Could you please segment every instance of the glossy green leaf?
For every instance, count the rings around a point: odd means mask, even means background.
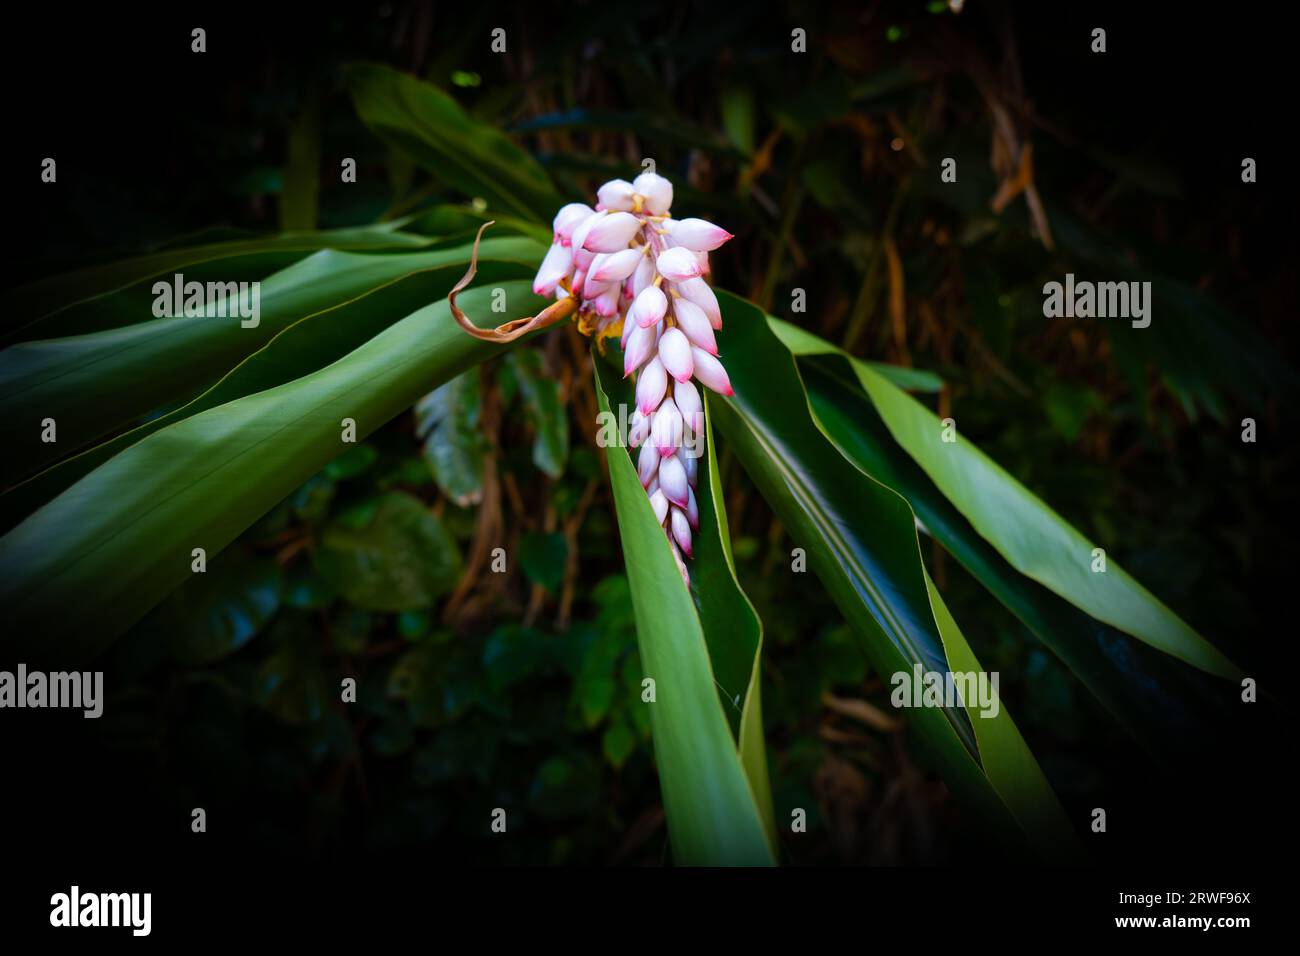
[[[760,865],[775,862],[758,806],[720,702],[700,616],[673,560],[664,531],[657,522],[626,449],[616,446],[608,448],[609,471],[637,624],[637,638],[646,677],[654,681],[654,703],[635,702],[634,707],[649,707],[661,787],[674,861],[690,865]],[[617,375],[598,359],[596,389],[601,412],[616,418],[607,389],[619,382]]]
[[[985,701],[966,701],[965,706],[978,743],[981,763],[989,780],[1033,846],[1051,849],[1053,858],[1062,861],[1083,862],[1083,854],[1063,809],[1010,715],[994,690],[992,697],[995,705],[985,707]],[[985,674],[932,581],[927,572],[925,581],[952,672]]]
[[[432,387],[502,350],[465,334],[453,321],[445,301],[438,301],[401,320],[338,361],[291,382],[214,407],[149,435],[74,484],[0,539],[0,594],[12,625],[0,639],[7,650],[27,650],[45,656],[73,656],[102,646],[188,577],[195,547],[214,555],[263,514],[344,450],[344,428],[352,422],[359,440],[402,411]],[[509,305],[505,314],[490,313],[492,289],[473,289],[463,299],[468,314],[501,321],[534,314],[543,304],[524,281],[504,284]]]
[[[247,644],[270,620],[281,604],[282,576],[279,567],[269,558],[250,558],[235,548],[211,562],[204,573],[194,575],[157,607],[140,625],[177,660],[189,664],[206,664],[225,658]]]
[[[452,590],[464,566],[457,544],[423,502],[403,492],[390,492],[360,513],[344,513],[324,530],[314,558],[319,571],[351,604],[364,610],[400,612],[429,608],[436,598]]]
[[[423,440],[423,455],[439,488],[460,506],[467,506],[481,501],[485,458],[490,448],[480,425],[481,392],[478,370],[471,370],[442,385],[420,400],[415,407],[417,436]]]
[[[411,76],[378,64],[356,63],[346,68],[346,80],[360,118],[376,135],[405,152],[441,180],[473,198],[485,198],[490,208],[536,221],[549,222],[562,203],[545,171],[525,152],[499,131],[470,119],[451,97],[434,87]]]
[[[55,340],[20,343],[0,352],[0,438],[16,451],[0,467],[0,481],[11,482],[171,401],[187,401],[295,321],[363,295],[419,271],[469,260],[468,246],[422,253],[377,256],[322,250],[261,283],[260,315],[255,326],[246,328],[239,316],[163,318],[97,333]],[[522,237],[485,241],[483,256],[537,260],[543,250]],[[57,423],[57,443],[41,441],[41,422],[49,417]],[[142,315],[151,306],[141,302]]]
[[[74,272],[47,277],[17,288],[0,297],[0,312],[6,325],[25,324],[65,308],[81,300],[115,291],[156,276],[215,260],[279,252],[298,253],[324,249],[347,250],[416,249],[430,244],[429,238],[400,231],[400,223],[391,222],[380,225],[301,233],[292,233],[169,249],[134,258],[93,265]]]
[[[533,349],[519,349],[510,353],[505,363],[523,405],[526,420],[534,434],[532,461],[538,468],[553,478],[563,475],[569,452],[569,421],[567,411],[560,398],[560,383],[554,378],[547,375],[542,367],[541,355]]]
[[[855,373],[894,437],[954,505],[1012,566],[1098,619],[1207,672],[1232,679],[1240,677],[1239,669],[1107,555],[1105,572],[1093,572],[1095,545],[956,431],[956,441],[943,441],[944,426],[934,414],[865,363],[853,362]],[[818,351],[835,352],[835,348],[824,341]]]
[[[1016,571],[965,519],[893,438],[855,377],[848,356],[826,355],[799,358],[799,367],[818,421],[840,450],[865,472],[902,494],[915,511],[926,532],[935,539],[1034,633],[1074,674],[1118,722],[1158,759],[1193,746],[1199,723],[1187,703],[1202,689],[1189,684],[1186,678],[1194,676],[1184,663],[1128,638]],[[1196,712],[1213,713],[1214,700],[1200,699]]]
[[[929,597],[912,510],[902,498],[855,467],[826,438],[813,417],[793,357],[769,327],[765,316],[754,305],[722,292],[724,326],[719,341],[736,392],[733,398],[710,401],[715,425],[783,524],[862,642],[875,669],[884,676],[910,672],[917,663],[927,672],[951,669]],[[993,829],[1015,839],[1020,830],[980,765],[978,743],[966,713],[959,707],[920,707],[909,710],[908,717],[944,773],[945,779]],[[1051,856],[1052,847],[1037,846],[1038,852]]]
[[[154,431],[199,412],[249,394],[279,385],[338,360],[404,315],[441,298],[462,275],[465,262],[457,261],[406,276],[296,321],[222,377],[219,381],[192,401],[58,463],[24,481],[0,496],[0,529],[8,529],[97,466]],[[526,278],[535,270],[535,262],[506,259],[479,260],[479,276],[484,283]]]

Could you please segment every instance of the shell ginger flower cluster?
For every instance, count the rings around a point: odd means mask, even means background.
[[[733,237],[725,230],[702,219],[672,219],[673,186],[665,177],[646,172],[631,182],[613,180],[600,187],[595,209],[576,202],[563,207],[553,220],[554,239],[534,281],[534,293],[576,299],[579,327],[600,337],[620,335],[624,356],[624,375],[636,375],[636,409],[630,421],[629,445],[639,449],[638,473],[685,581],[690,580],[682,555],[692,557],[692,531],[700,526],[695,493],[703,447],[704,402],[695,382],[724,395],[733,394],[728,375],[719,359],[715,331],[722,327],[718,301],[705,278],[710,272],[708,254]]]

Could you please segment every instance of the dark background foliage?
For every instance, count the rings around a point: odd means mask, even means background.
[[[946,384],[926,400],[1252,673],[1280,672],[1296,472],[1283,404],[1294,388],[1295,252],[1282,128],[1287,39],[1254,7],[1209,19],[1185,10],[969,2],[960,17],[931,3],[745,5],[581,3],[523,9],[413,2],[301,13],[223,6],[125,21],[120,10],[65,25],[51,8],[8,37],[11,146],[6,181],[28,215],[11,282],[204,234],[341,226],[463,201],[370,135],[357,118],[341,78],[347,61],[386,61],[450,91],[477,118],[514,130],[575,200],[651,155],[677,186],[676,211],[722,222],[738,237],[715,257],[715,281],[863,356],[934,370]],[[458,379],[336,461],[244,535],[224,570],[178,592],[102,659],[114,697],[103,721],[68,720],[51,739],[20,714],[15,752],[44,787],[33,830],[53,826],[86,791],[123,824],[88,841],[188,834],[189,808],[207,807],[213,837],[275,855],[422,848],[434,859],[514,863],[657,863],[668,859],[629,604],[611,503],[593,439],[592,395],[580,341],[562,329],[537,346]],[[810,833],[784,839],[787,863],[946,861],[976,834],[888,707],[888,691],[813,578],[790,573],[790,541],[724,448],[721,459],[741,581],[767,626],[763,695],[778,822],[807,807]],[[1204,835],[1210,853],[1259,836],[1242,814],[1257,797],[1215,806],[1190,784],[1212,776],[1228,791],[1252,770],[1253,750],[1224,730],[1153,756],[1138,750],[1045,648],[938,548],[925,544],[932,573],[1068,809],[1081,821],[1093,805],[1120,808],[1115,856],[1184,850],[1170,821],[1223,812],[1239,819]],[[1120,322],[1043,320],[1041,285],[1070,271],[1088,279],[1147,278],[1157,287],[1153,327],[1136,334]],[[1000,126],[1034,147],[1031,187],[990,208],[1018,171],[996,147]],[[19,82],[17,50],[36,35],[61,38],[43,79]],[[510,570],[491,574],[483,545],[504,539]],[[58,188],[40,185],[35,169],[46,154],[59,158]],[[511,839],[488,833],[491,808],[508,809]],[[361,703],[338,703],[340,677],[358,678]],[[358,183],[339,183],[340,157],[358,159]],[[940,184],[938,161],[957,158],[959,183]],[[189,53],[191,27],[207,28],[208,54]],[[1108,52],[1088,52],[1092,27],[1108,28]],[[808,54],[790,53],[791,28],[808,30]],[[1242,157],[1258,159],[1259,183],[1241,183]],[[1273,726],[1263,719],[1239,730],[1261,744]],[[489,51],[494,26],[508,29],[508,54]],[[1241,443],[1241,418],[1258,420],[1258,443]],[[791,311],[794,289],[806,292],[807,312]]]

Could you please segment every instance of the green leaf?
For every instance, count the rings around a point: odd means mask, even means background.
[[[45,655],[74,656],[103,646],[189,576],[193,548],[203,547],[211,557],[342,451],[342,420],[352,420],[359,440],[408,407],[430,388],[503,350],[465,334],[455,323],[445,301],[437,301],[394,324],[340,360],[293,381],[225,403],[151,434],[94,470],[0,538],[0,591],[11,625],[0,638],[6,651],[34,650]],[[461,300],[469,315],[508,321],[535,313],[544,303],[523,283],[505,283],[510,305],[505,315],[490,314],[491,289],[472,289]]]
[[[490,207],[536,221],[549,222],[562,202],[544,170],[523,150],[494,128],[472,120],[449,95],[428,84],[379,64],[359,63],[346,67],[346,81],[362,121],[382,139],[407,153],[434,175],[470,197],[485,199]]]
[[[998,699],[996,710],[981,707],[980,701],[966,701],[965,706],[978,741],[981,763],[990,782],[1010,811],[1032,845],[1051,849],[1054,857],[1061,861],[1083,862],[1084,856],[1063,809],[1005,706]],[[927,573],[926,584],[952,671],[970,674],[987,674],[980,665]]]
[[[881,675],[912,672],[914,665],[942,673],[951,669],[930,601],[912,511],[901,497],[858,470],[829,442],[814,420],[791,353],[781,343],[758,308],[729,294],[720,293],[725,328],[720,340],[735,391],[731,399],[710,399],[713,422],[799,548],[864,645],[871,663]],[[991,827],[1014,840],[1019,828],[980,767],[978,742],[964,710],[958,707],[919,707],[907,715],[949,783]]]
[[[637,625],[637,638],[646,677],[655,680],[655,702],[633,702],[633,708],[648,707],[674,861],[689,865],[749,865],[774,863],[774,852],[717,692],[707,644],[699,616],[672,557],[664,531],[658,524],[626,449],[614,446],[606,453]],[[612,415],[607,383],[620,381],[604,361],[597,360],[596,391],[601,413]]]
[[[6,530],[99,465],[152,432],[197,413],[253,393],[275,387],[337,361],[393,323],[393,317],[406,315],[428,303],[442,298],[463,274],[467,259],[403,277],[390,284],[294,322],[224,376],[219,382],[189,403],[50,467],[0,496],[0,527]],[[487,283],[530,277],[536,262],[497,259],[479,262],[479,276]]]
[[[1207,672],[1235,680],[1242,674],[1238,668],[1107,556],[1105,573],[1092,572],[1094,544],[957,432],[957,441],[943,442],[944,426],[934,414],[863,362],[853,361],[851,366],[894,438],[914,459],[949,500],[1012,566],[1093,616]],[[806,348],[819,353],[838,353],[835,347],[804,333]]]
[[[620,721],[611,723],[602,734],[602,750],[608,762],[615,768],[621,768],[636,748],[636,734],[627,724]]]
[[[401,492],[389,492],[357,522],[345,514],[326,528],[314,558],[321,573],[353,605],[367,610],[396,612],[428,608],[437,597],[452,590],[462,570],[462,559],[455,542],[420,500]]]
[[[540,586],[555,594],[563,582],[568,549],[564,535],[559,533],[528,533],[521,536],[519,548],[519,560],[521,568],[528,580]]]
[[[1015,570],[972,526],[934,485],[910,456],[896,443],[857,380],[847,355],[801,357],[799,363],[817,419],[840,450],[866,473],[899,492],[909,502],[928,533],[943,546],[1041,640],[1075,674],[1106,709],[1158,759],[1186,747],[1198,727],[1186,699],[1191,688],[1184,684],[1183,663],[1124,637]],[[1210,714],[1212,701],[1200,700],[1196,709]]]
[[[171,249],[134,258],[89,266],[78,271],[43,278],[0,296],[0,313],[5,324],[32,322],[85,299],[115,291],[147,279],[215,260],[275,253],[299,253],[328,248],[338,250],[417,248],[428,245],[431,240],[425,237],[401,232],[397,221],[370,226],[303,233],[291,233]]]
[[[546,375],[542,367],[540,354],[534,349],[519,349],[509,354],[505,364],[512,374],[513,380],[524,404],[526,418],[535,435],[532,454],[534,465],[554,479],[562,475],[567,461],[569,449],[569,425],[567,411],[560,401],[560,382]]]
[[[470,246],[426,252],[378,256],[323,250],[269,277],[260,287],[260,314],[255,327],[244,328],[239,315],[162,318],[82,336],[16,344],[0,353],[0,439],[15,451],[0,467],[0,481],[9,483],[170,402],[190,400],[247,356],[262,348],[280,332],[306,316],[333,308],[424,269],[468,263]],[[483,243],[483,257],[507,256],[535,262],[543,250],[524,238],[504,238]],[[58,431],[57,444],[41,441],[41,421],[54,418]],[[140,302],[140,315],[150,314],[151,302]]]
[[[278,566],[269,559],[251,559],[238,551],[232,551],[211,562],[204,573],[194,574],[150,615],[141,625],[157,638],[175,660],[188,664],[208,664],[225,658],[249,642],[273,617],[281,602],[281,575]]]
[[[457,504],[464,507],[481,501],[485,459],[490,449],[480,424],[481,390],[478,370],[471,370],[442,385],[420,400],[415,407],[417,436],[423,439],[423,456],[439,488]]]

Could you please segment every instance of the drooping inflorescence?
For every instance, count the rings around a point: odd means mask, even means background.
[[[575,202],[562,207],[553,221],[553,242],[534,281],[534,293],[574,299],[580,328],[601,337],[620,333],[625,377],[636,374],[636,409],[630,421],[629,445],[639,449],[638,473],[685,581],[690,579],[682,555],[693,556],[692,529],[698,530],[699,516],[695,493],[703,447],[703,399],[692,379],[726,396],[733,393],[727,373],[720,361],[714,331],[721,328],[721,314],[717,298],[704,277],[710,273],[708,255],[732,237],[726,230],[699,218],[673,219],[670,214],[674,187],[665,177],[645,172],[632,182],[617,179],[600,186],[596,208]]]

